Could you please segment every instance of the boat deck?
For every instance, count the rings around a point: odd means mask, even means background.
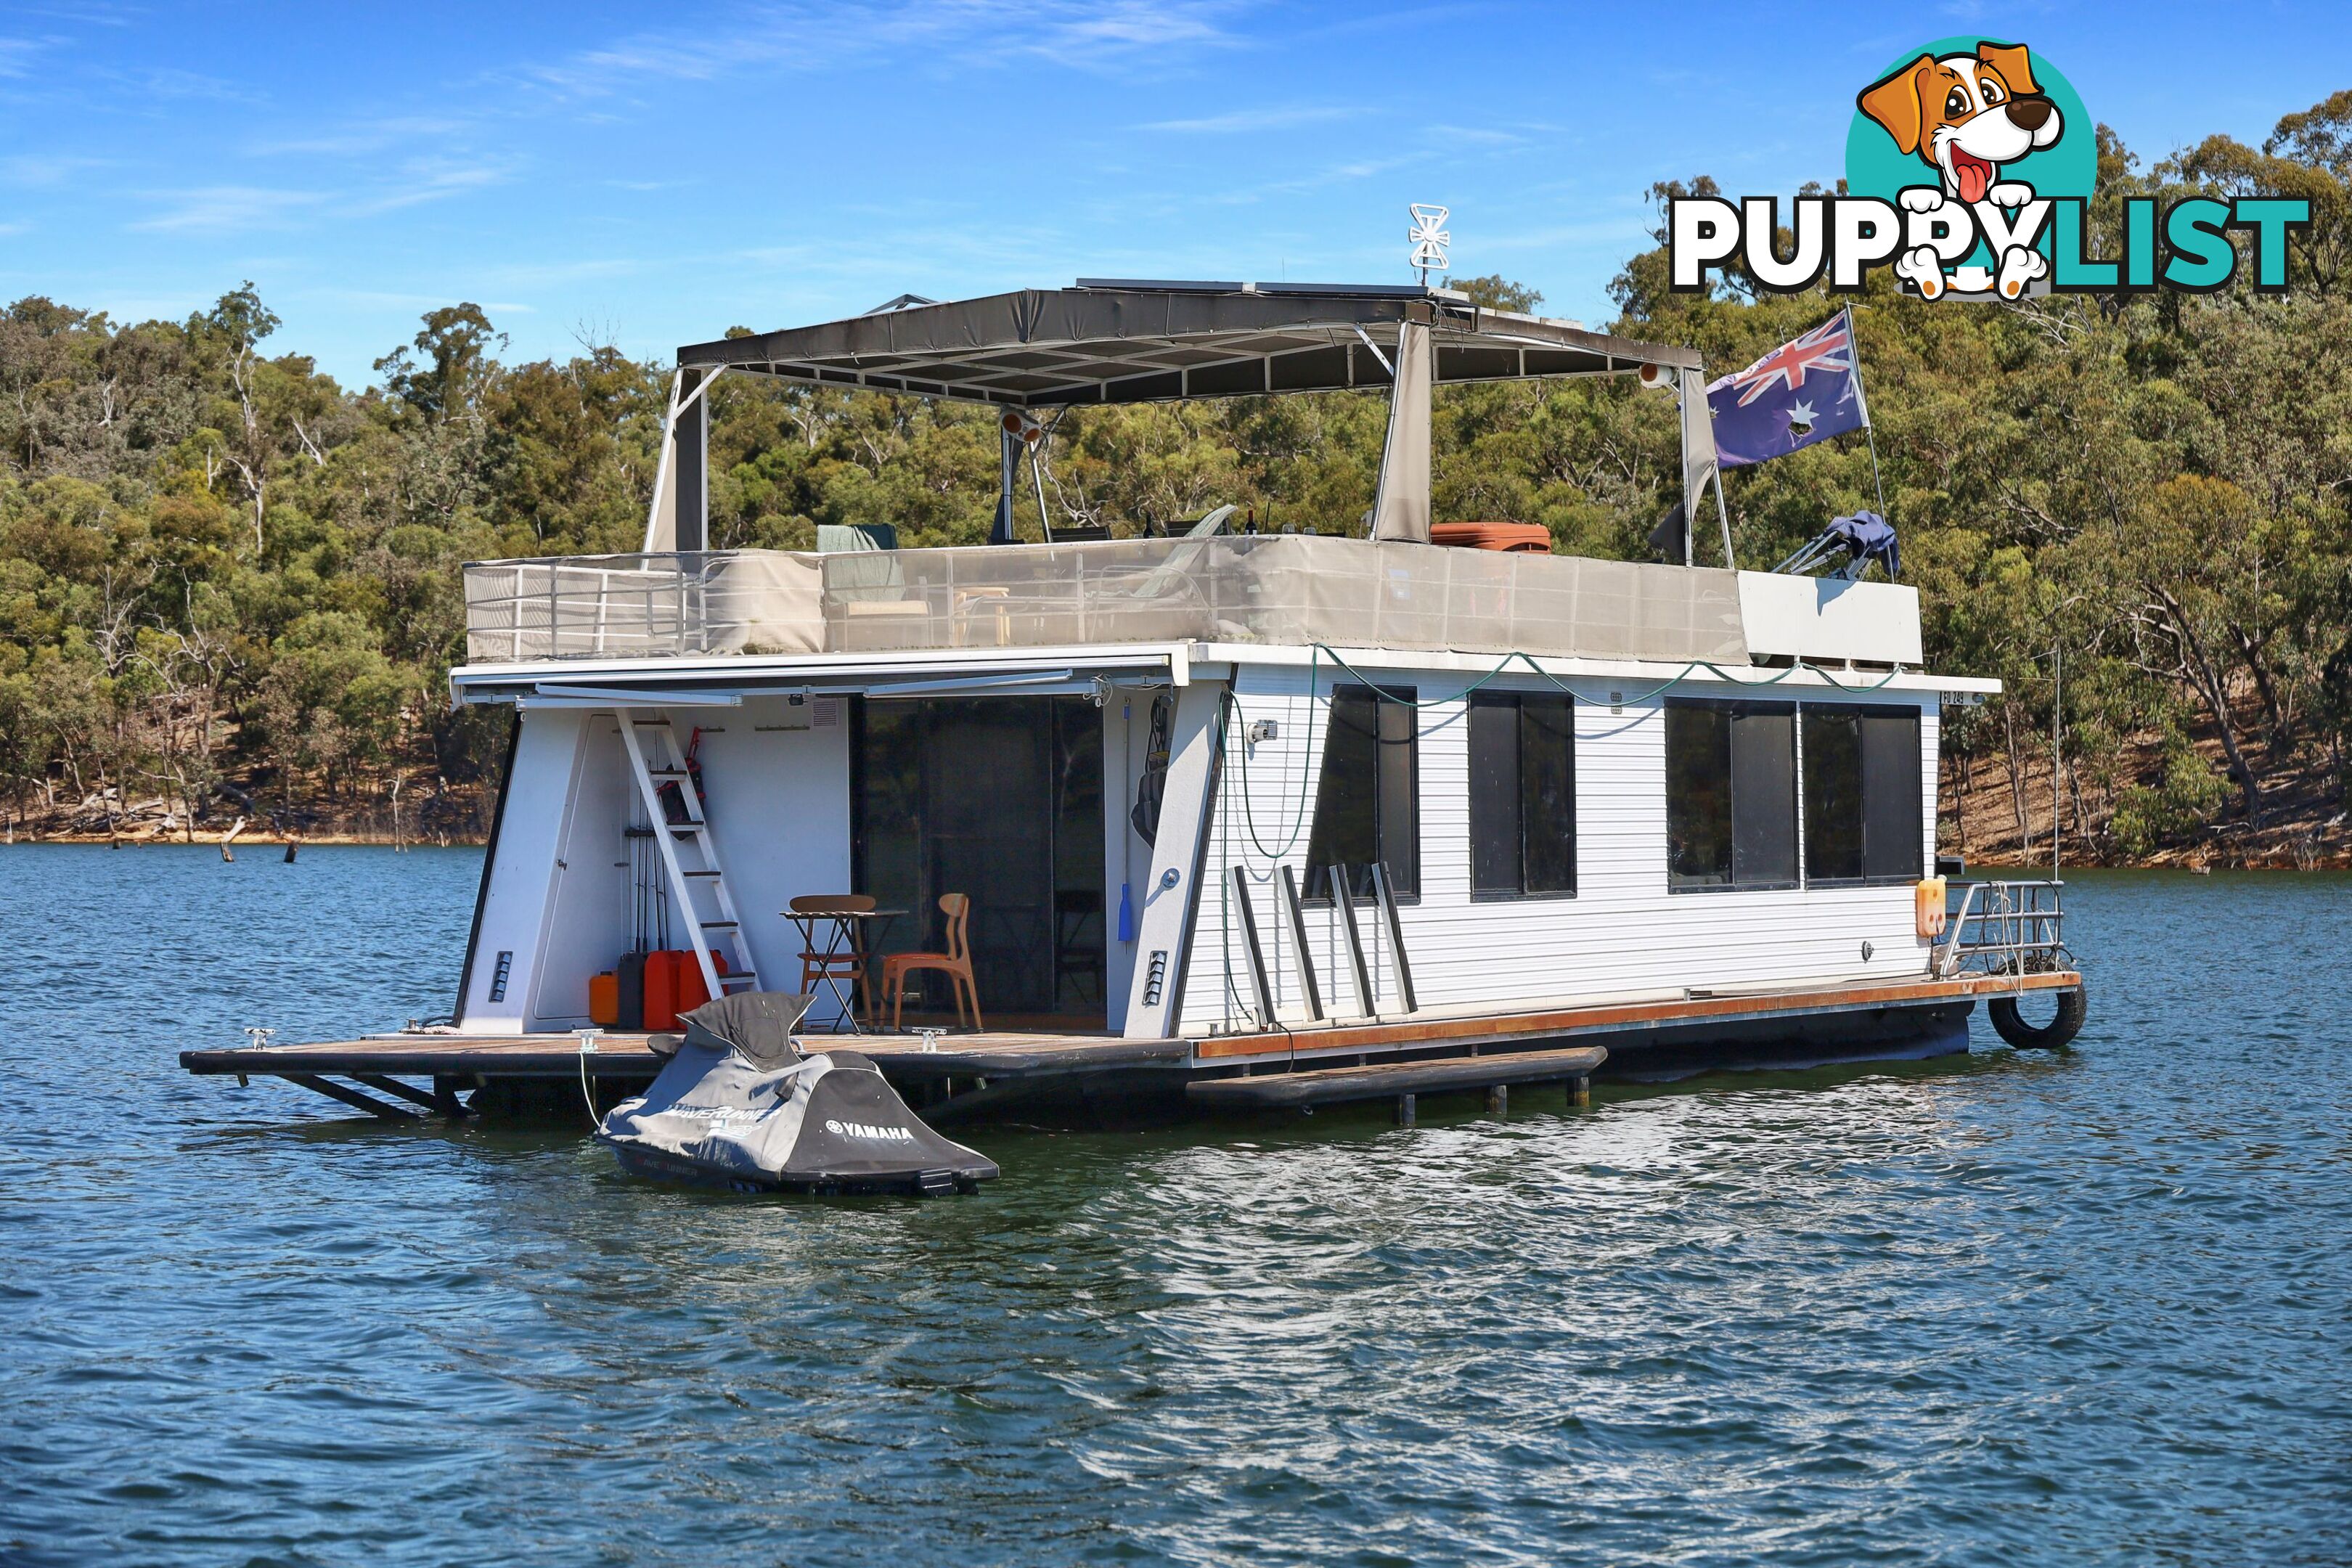
[[[993,1031],[988,1033],[821,1035],[805,1037],[812,1047],[861,1051],[934,1120],[1034,1110],[1047,1101],[1083,1110],[1140,1096],[1183,1103],[1190,1086],[1255,1075],[1322,1073],[1336,1091],[1343,1081],[1329,1069],[1485,1062],[1505,1082],[1504,1055],[1601,1047],[1616,1070],[1644,1072],[1678,1047],[1764,1050],[1762,1058],[1925,1055],[1948,1048],[1975,998],[2080,987],[2080,973],[2064,970],[2022,975],[1909,976],[1475,1012],[1424,1011],[1403,1016],[1189,1038],[1129,1038],[1105,1032]],[[183,1052],[181,1066],[198,1076],[279,1077],[383,1118],[465,1113],[460,1092],[476,1091],[476,1108],[528,1109],[532,1086],[577,1097],[583,1079],[600,1101],[650,1081],[661,1066],[643,1033],[604,1033],[583,1057],[577,1036],[400,1032],[342,1041]],[[1294,1096],[1215,1089],[1189,1094],[1192,1103],[1290,1102]]]

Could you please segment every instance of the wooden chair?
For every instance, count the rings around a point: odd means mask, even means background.
[[[870,1018],[873,1015],[869,962],[864,949],[864,921],[846,921],[849,952],[830,953],[805,950],[800,954],[802,964],[801,993],[814,996],[816,984],[827,980],[854,980],[860,1006]],[[816,916],[871,912],[877,902],[872,895],[844,894],[840,895],[806,895],[791,899],[788,908],[793,914]]]
[[[958,1021],[961,1024],[969,994],[972,1030],[979,1033],[982,1025],[971,963],[968,931],[971,900],[966,894],[951,893],[940,896],[937,905],[946,917],[946,952],[914,952],[885,954],[882,959],[882,986],[891,1001],[893,1031],[900,1029],[906,981],[910,973],[925,970],[941,970],[952,976]]]

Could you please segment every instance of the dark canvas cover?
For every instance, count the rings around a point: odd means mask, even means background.
[[[757,1066],[780,1067],[801,1059],[792,1038],[792,1033],[814,1000],[808,994],[769,992],[750,992],[726,995],[706,1003],[680,1016],[688,1044],[734,1047]]]
[[[792,1007],[761,1007],[755,994],[710,1003],[689,1016],[687,1037],[644,1095],[617,1105],[605,1118],[597,1136],[628,1161],[633,1154],[648,1156],[638,1163],[669,1170],[683,1166],[712,1178],[772,1185],[914,1185],[919,1173],[946,1172],[965,1183],[995,1177],[998,1167],[972,1151],[944,1138],[915,1116],[866,1057],[843,1050],[798,1058],[777,1020]],[[756,1059],[741,1041],[769,1059]]]

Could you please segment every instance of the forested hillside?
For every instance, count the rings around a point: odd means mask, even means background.
[[[459,564],[488,556],[632,550],[641,537],[668,371],[592,344],[564,363],[508,363],[495,325],[470,303],[432,311],[364,391],[342,388],[288,346],[250,284],[185,321],[127,324],[35,297],[0,319],[0,777],[11,833],[188,834],[247,816],[264,826],[458,837],[478,833],[502,717],[449,710],[443,674],[464,652]],[[2063,812],[2071,856],[2339,858],[2352,696],[2352,91],[2285,119],[2259,150],[2220,137],[2145,167],[2102,130],[2101,254],[2124,196],[2274,192],[2310,198],[2315,223],[2297,240],[2288,295],[2053,296],[2009,307],[1909,302],[1879,279],[1853,301],[1886,504],[1926,603],[1931,664],[2006,680],[2007,698],[1953,718],[1946,786],[1971,854],[2048,847],[2053,647],[2064,656]],[[995,437],[988,410],[722,381],[712,395],[712,543],[807,548],[818,521],[891,521],[910,545],[979,542],[994,502]],[[1130,529],[1234,500],[1265,525],[1352,531],[1370,503],[1385,407],[1363,394],[1072,412],[1051,438],[1049,502],[1058,517]],[[1438,394],[1437,516],[1541,521],[1562,551],[1635,559],[1677,488],[1672,400],[1618,381],[1455,388]],[[1716,371],[1732,369],[1827,317],[1843,298],[1669,295],[1662,250],[1633,257],[1613,286],[1623,334],[1697,346]],[[1874,503],[1870,450],[1853,435],[1729,478],[1739,561],[1768,566],[1837,514]],[[1486,302],[1528,307],[1534,297],[1495,276],[1470,286]]]

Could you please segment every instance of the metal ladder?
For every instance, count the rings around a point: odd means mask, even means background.
[[[669,884],[711,997],[724,995],[728,986],[756,986],[757,979],[737,908],[724,880],[711,832],[671,721],[665,717],[642,717],[635,710],[618,710],[621,734]],[[672,822],[661,798],[661,784],[674,780],[687,816],[685,822]],[[722,934],[731,944],[729,973],[719,975],[713,962],[712,933]],[[716,918],[705,918],[692,893],[697,885],[709,889]],[[678,849],[682,842],[691,842],[700,864],[683,866]]]

